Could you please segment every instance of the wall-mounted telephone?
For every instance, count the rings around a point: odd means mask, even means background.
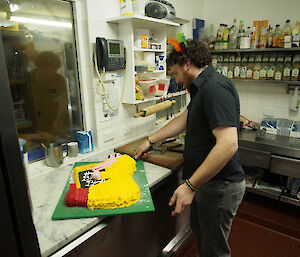
[[[116,40],[106,39],[101,37],[97,37],[96,40],[96,51],[97,65],[99,72],[104,66],[106,71],[113,71],[123,69],[125,69],[126,65],[126,61],[125,50],[123,43],[124,42],[120,40]]]

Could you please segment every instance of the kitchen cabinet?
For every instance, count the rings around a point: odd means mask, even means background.
[[[289,141],[285,140],[285,145],[281,140],[283,139],[274,135],[268,135],[263,139],[255,140],[255,132],[240,133],[239,140],[239,153],[242,164],[244,166],[246,173],[246,181],[247,191],[294,205],[300,206],[300,200],[291,197],[285,193],[285,189],[287,177],[300,178],[300,160],[297,154],[300,150],[299,145],[299,139],[290,139]],[[284,182],[282,186],[274,186],[265,180],[265,178],[268,180],[280,181]]]
[[[146,79],[166,79],[166,65],[165,61],[167,52],[167,29],[170,27],[179,27],[180,24],[168,20],[151,18],[142,15],[132,14],[109,19],[106,21],[109,23],[114,23],[118,24],[119,35],[119,39],[123,41],[126,49],[126,63],[125,86],[125,90],[123,99],[123,103],[130,104],[136,104],[160,99],[163,97],[156,97],[155,94],[150,93],[145,96],[144,100],[136,100],[135,87],[135,68],[139,65],[139,61],[149,59],[154,60],[155,56],[161,56],[162,61],[161,70],[146,69],[148,70],[142,72],[138,71],[141,76]],[[145,48],[140,48],[141,44],[137,45],[137,43],[140,39],[142,34],[147,34],[148,38],[152,37],[153,49]],[[183,95],[187,92],[184,91],[168,95],[171,97],[175,94],[178,95]]]

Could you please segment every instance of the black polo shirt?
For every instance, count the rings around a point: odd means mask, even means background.
[[[184,179],[192,177],[192,175],[205,159],[216,143],[212,130],[218,127],[239,127],[239,123],[240,107],[238,94],[231,80],[220,74],[211,66],[209,66],[200,73],[198,77],[194,79],[190,87],[191,100],[188,106],[188,114],[185,140],[184,165],[183,175]],[[244,179],[244,172],[242,168],[239,156],[238,151],[226,165],[213,179],[218,179],[230,181],[240,181]]]

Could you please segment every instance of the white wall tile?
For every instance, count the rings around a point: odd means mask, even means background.
[[[274,93],[264,93],[263,95],[262,93],[261,100],[261,104],[263,104],[265,106],[275,106],[276,102],[276,94]]]
[[[247,105],[260,105],[261,103],[261,99],[262,97],[260,93],[258,92],[251,92],[253,91],[247,93]]]

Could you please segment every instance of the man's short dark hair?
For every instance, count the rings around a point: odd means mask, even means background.
[[[195,66],[199,68],[201,68],[207,65],[211,64],[212,59],[205,42],[197,40],[188,39],[187,42],[187,55],[183,52],[178,52],[173,48],[172,52],[168,55],[167,60],[167,65],[170,67],[176,64],[180,65],[178,66],[183,66],[188,60]]]

